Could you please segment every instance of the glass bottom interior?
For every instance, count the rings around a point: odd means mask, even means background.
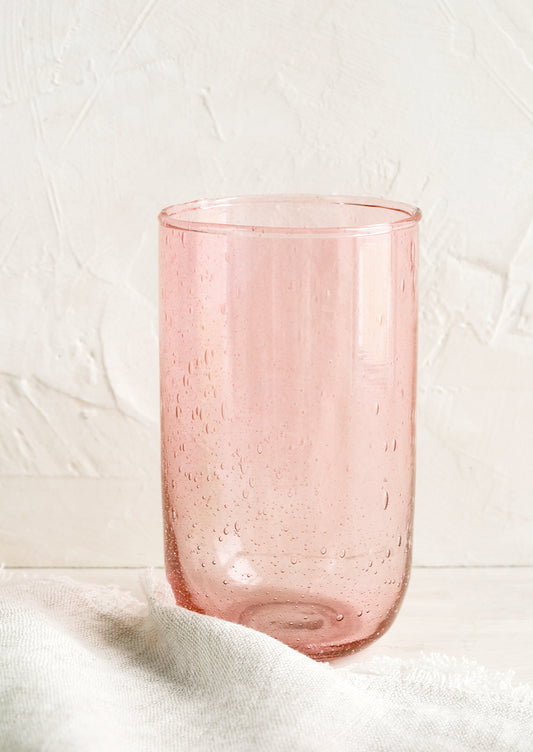
[[[335,609],[330,604],[293,602],[272,602],[250,605],[242,611],[238,619],[239,623],[272,636],[297,650],[315,658],[323,660],[357,650],[358,641],[347,640],[347,634],[353,634],[357,631],[356,614],[348,612],[345,606],[341,604]]]

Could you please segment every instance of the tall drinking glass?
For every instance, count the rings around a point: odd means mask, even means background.
[[[197,612],[213,615],[263,631],[314,658],[326,659],[354,651],[383,633],[393,621],[405,591],[410,570],[415,446],[418,208],[374,198],[303,196],[267,196],[200,201],[164,209],[160,216],[160,341],[162,480],[167,575],[178,603]]]

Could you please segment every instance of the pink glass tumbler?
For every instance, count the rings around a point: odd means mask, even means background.
[[[160,216],[160,347],[162,470],[166,572],[179,605],[258,629],[319,660],[355,651],[383,633],[394,619],[406,588],[410,569],[413,508],[417,317],[418,208],[374,198],[303,196],[267,196],[199,201],[165,209]]]

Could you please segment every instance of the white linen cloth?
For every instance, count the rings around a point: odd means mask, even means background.
[[[527,686],[513,687],[509,675],[491,673],[475,664],[439,656],[423,656],[411,660],[375,659],[345,668],[317,663],[260,632],[177,608],[162,573],[146,573],[144,585],[147,602],[141,603],[131,595],[111,587],[85,585],[63,578],[36,579],[0,573],[0,751],[139,752],[186,750],[213,752],[309,751],[400,752],[533,751],[533,690]]]

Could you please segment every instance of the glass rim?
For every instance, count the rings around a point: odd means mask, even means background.
[[[268,194],[266,195],[243,195],[224,198],[208,199],[200,199],[189,202],[167,206],[160,212],[158,219],[161,226],[185,231],[215,234],[231,234],[242,233],[254,235],[310,237],[319,236],[358,236],[384,234],[406,229],[418,223],[422,216],[421,210],[416,206],[400,202],[388,200],[376,197],[360,196],[305,194]],[[351,226],[293,227],[226,223],[182,218],[186,212],[250,203],[313,202],[332,203],[342,205],[367,207],[398,212],[402,216],[392,221],[388,221]]]

